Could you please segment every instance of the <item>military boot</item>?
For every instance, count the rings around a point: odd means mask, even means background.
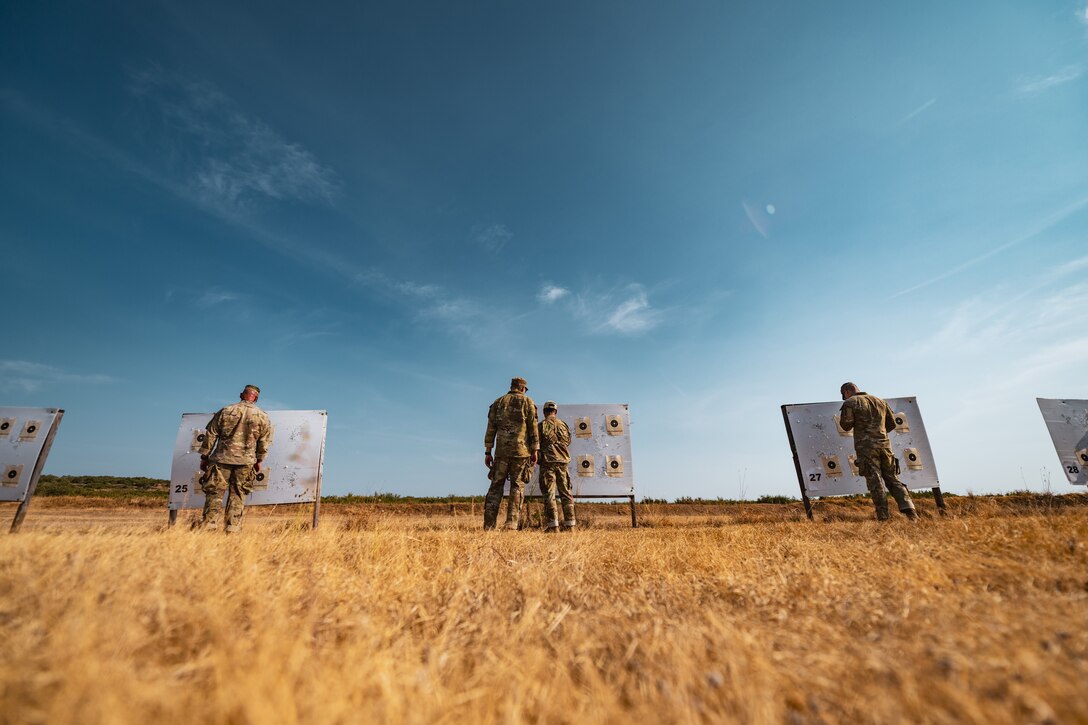
[[[905,509],[901,509],[900,513],[904,515],[910,521],[917,521],[919,518],[917,513],[914,508],[907,508]]]

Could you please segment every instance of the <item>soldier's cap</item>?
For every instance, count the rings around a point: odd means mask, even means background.
[[[528,391],[527,382],[523,377],[514,377],[511,381],[511,389],[521,386],[525,386]]]
[[[544,403],[543,408],[545,410],[552,409],[557,411],[557,406],[555,402],[549,400]]]
[[[850,388],[856,390],[861,390],[855,383],[849,381],[844,383],[840,386],[840,390],[844,390]]]
[[[243,389],[243,393],[248,390],[252,390],[259,394],[261,393],[260,387],[251,384],[247,384]]]

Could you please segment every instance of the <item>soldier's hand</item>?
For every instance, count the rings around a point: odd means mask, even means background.
[[[538,451],[534,450],[531,454],[530,459],[530,465],[532,466],[537,464],[538,458]]]
[[[262,465],[262,461],[258,460],[257,460],[254,465],[254,471],[258,473],[261,471]]]
[[[208,465],[208,461],[205,457],[201,457],[199,464],[199,467],[202,472],[207,470]]]
[[[492,454],[486,453],[484,459],[485,466],[490,470],[493,466],[493,459]]]

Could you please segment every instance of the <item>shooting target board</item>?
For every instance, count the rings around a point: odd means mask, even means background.
[[[266,411],[273,429],[271,447],[254,484],[254,490],[247,496],[246,505],[313,503],[319,495],[327,419],[327,411]],[[173,510],[203,508],[205,498],[200,485],[199,450],[213,413],[185,413],[182,418],[174,448],[168,509]]]
[[[631,455],[629,404],[564,404],[558,403],[558,417],[566,423],[571,433],[569,474],[574,496],[605,497],[632,497],[635,491]],[[526,486],[526,494],[539,495],[539,467],[535,467],[531,481]],[[543,412],[538,409],[538,419],[543,421]],[[509,483],[504,492],[509,493]]]
[[[0,502],[22,502],[26,496],[32,481],[44,466],[52,441],[64,411],[53,408],[30,408],[0,407]]]
[[[837,424],[842,402],[782,405],[788,433],[804,491],[811,497],[864,494],[868,492],[865,480],[858,472],[855,462],[853,431],[843,431]],[[886,398],[896,420],[896,428],[887,434],[893,453],[900,461],[899,479],[909,489],[937,488],[939,483],[933,455],[915,397]]]
[[[1068,482],[1075,485],[1088,485],[1088,400],[1069,400],[1037,398],[1039,407],[1050,434]]]

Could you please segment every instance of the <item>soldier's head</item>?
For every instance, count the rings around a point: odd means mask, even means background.
[[[260,388],[253,385],[246,385],[240,395],[240,399],[249,402],[256,402],[260,393]]]
[[[527,392],[527,381],[521,377],[515,377],[511,379],[510,390],[513,392],[520,392],[522,393]]]
[[[858,386],[852,382],[847,382],[841,385],[840,391],[843,400],[846,400],[859,392]]]
[[[543,410],[544,416],[547,417],[553,416],[557,414],[557,404],[553,401],[548,401],[544,403]]]

